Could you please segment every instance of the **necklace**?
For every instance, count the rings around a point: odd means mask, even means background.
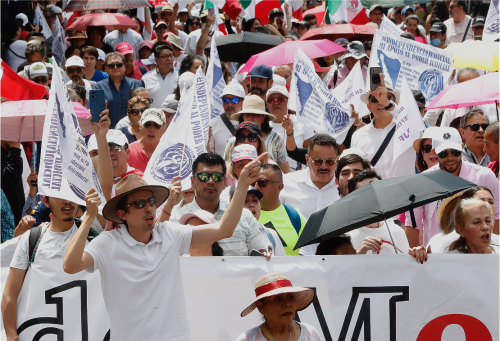
[[[266,323],[264,322],[265,323],[261,325],[261,326],[266,335],[266,336],[270,337],[269,336],[274,340],[272,341],[276,341],[274,337],[265,326]],[[288,327],[289,331],[289,341],[291,341],[291,328],[289,323]]]

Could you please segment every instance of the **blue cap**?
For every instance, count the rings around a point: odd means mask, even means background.
[[[403,8],[401,12],[401,14],[405,14],[408,9],[411,9],[413,12],[413,9],[409,6],[407,6]]]
[[[269,66],[262,64],[257,66],[256,66],[252,69],[248,75],[248,77],[252,77],[269,79],[273,79],[273,74],[272,70]]]

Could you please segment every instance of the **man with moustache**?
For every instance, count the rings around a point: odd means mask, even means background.
[[[66,60],[66,72],[68,76],[71,80],[65,84],[68,85],[74,83],[81,86],[84,86],[86,91],[86,98],[89,99],[89,92],[92,88],[95,83],[94,81],[90,81],[83,78],[84,72],[84,63],[83,59],[77,56],[73,56]]]
[[[250,79],[250,93],[259,96],[265,103],[267,91],[273,86],[273,74],[272,70],[269,66],[261,64],[261,65],[256,66],[252,69],[248,75]]]

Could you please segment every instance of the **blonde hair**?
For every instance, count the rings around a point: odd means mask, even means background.
[[[491,205],[484,201],[478,199],[469,198],[460,201],[457,206],[455,212],[455,221],[456,227],[464,228],[466,225],[468,215],[470,210],[477,207],[482,207],[486,208],[491,216],[493,216],[493,211]],[[466,240],[464,237],[460,236],[461,237],[450,245],[449,250],[450,251],[454,250],[460,247],[466,247]]]
[[[150,108],[150,104],[149,100],[143,97],[139,96],[136,96],[129,100],[127,109],[127,113],[128,115],[131,109],[132,109],[134,105],[139,103],[143,103],[148,107],[146,108]]]
[[[234,172],[233,167],[232,156],[234,148],[238,145],[236,141],[235,142],[230,151],[231,162],[228,163],[227,172],[228,176],[232,179],[237,179],[237,178]],[[267,148],[265,147],[265,143],[260,135],[257,135],[259,139],[259,146],[257,150],[258,155],[260,155],[266,152],[267,152]],[[265,156],[261,162],[262,163],[267,163],[268,159],[267,155],[266,158]]]

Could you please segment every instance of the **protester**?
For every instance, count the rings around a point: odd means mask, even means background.
[[[103,42],[111,46],[112,49],[115,50],[119,43],[125,42],[130,44],[134,51],[134,55],[135,59],[139,59],[139,52],[140,44],[144,41],[141,35],[131,29],[122,29],[118,30],[115,30],[109,33],[104,37]],[[100,48],[104,50],[101,46],[94,46]]]
[[[304,20],[303,20],[296,23],[296,30],[300,38],[302,38],[308,31],[311,27],[311,26],[308,21]]]
[[[348,184],[351,179],[357,174],[364,170],[369,170],[372,168],[370,163],[363,158],[364,154],[361,150],[350,149],[346,149],[339,158],[335,171],[335,182],[338,188],[340,199],[350,193],[349,192]]]
[[[168,32],[168,24],[164,21],[159,21],[155,24],[154,29],[155,33],[157,38],[152,41],[153,43],[154,44],[158,42],[162,41],[163,36]]]
[[[412,34],[417,42],[423,43],[426,44],[428,43],[426,39],[425,34],[422,34],[418,26],[419,20],[418,16],[417,16],[413,14],[412,15],[408,15],[405,20],[406,25],[406,29],[405,32],[408,32]]]
[[[449,5],[449,12],[450,18],[443,22],[447,28],[446,46],[452,43],[460,43],[466,40],[474,39],[474,37],[471,26],[472,20],[471,16],[466,15],[466,1],[452,1]]]
[[[368,69],[365,65],[365,59],[367,56],[365,53],[364,48],[362,43],[358,41],[352,41],[347,46],[347,51],[344,55],[339,58],[339,62],[345,61],[342,65],[338,70],[331,74],[327,84],[330,89],[334,89],[336,87],[345,80],[351,71],[354,66],[359,62],[362,72],[363,78],[365,81],[368,73]]]
[[[78,32],[74,32],[72,36],[67,38],[67,40],[71,42],[71,46],[76,46],[80,48],[87,42],[87,37],[83,31],[76,31]]]
[[[135,58],[134,57],[135,53],[130,44],[125,42],[117,45],[116,47],[116,51],[122,54],[125,58],[125,76],[134,79],[141,80],[142,76],[148,71],[145,67],[134,65]]]
[[[498,179],[499,175],[499,154],[500,156],[499,149],[499,125],[498,121],[489,125],[485,131],[483,152],[490,156],[490,162],[487,167],[491,169],[495,174]]]
[[[140,96],[136,96],[131,99],[128,103],[127,116],[131,124],[128,126],[119,129],[126,137],[129,144],[134,142],[138,140],[142,137],[141,132],[141,128],[140,121],[141,117],[145,110],[149,108],[150,106],[149,100]]]
[[[179,75],[181,75],[185,73],[186,72],[192,72],[190,73],[196,74],[197,69],[201,67],[204,71],[205,70],[204,61],[203,62],[203,57],[197,55],[193,55],[191,54],[184,57],[179,67]]]
[[[96,82],[108,78],[108,74],[104,72],[97,70],[96,67],[97,61],[99,57],[98,51],[95,47],[86,45],[80,51],[80,56],[84,63],[84,79],[89,80]]]
[[[143,41],[140,46],[139,51],[139,59],[134,60],[134,65],[139,66],[141,66],[147,69],[147,65],[146,65],[141,61],[149,58],[152,53],[153,43],[152,41]]]
[[[216,222],[213,214],[203,210],[201,210],[191,213],[187,213],[182,216],[179,221],[179,224],[183,225],[187,225],[196,226],[210,224],[215,224]],[[189,256],[223,256],[223,251],[220,247],[217,241],[204,245],[194,246],[190,246],[189,251]]]
[[[16,225],[15,224],[15,220],[14,215],[11,209],[10,204],[4,193],[2,188],[1,193],[0,209],[1,209],[0,215],[1,213],[1,223],[0,227],[1,231],[1,243],[12,239]]]
[[[174,34],[171,34],[167,36],[166,42],[170,43],[172,46],[174,57],[174,67],[176,71],[179,71],[181,66],[182,62],[187,55],[183,53],[184,49],[182,46],[182,39]]]
[[[369,10],[369,16],[370,22],[376,24],[377,26],[377,28],[379,28],[383,18],[383,7],[379,5],[375,4],[371,6]]]
[[[66,90],[67,89],[70,96],[70,100],[73,102],[77,102],[81,104],[82,106],[87,107],[88,101],[88,100],[86,96],[86,92],[85,87],[79,85],[74,83],[70,83],[72,84],[66,86]]]
[[[490,156],[484,152],[485,136],[485,132],[489,124],[489,120],[480,109],[475,109],[470,111],[460,119],[460,128],[459,130],[462,138],[465,142],[462,152],[462,160],[478,165],[487,167],[490,162]]]
[[[106,35],[106,30],[104,26],[87,26],[86,33],[88,37],[88,41],[90,45],[96,48],[102,50],[106,54],[114,52],[114,48],[109,44],[103,41]]]
[[[433,24],[429,31],[430,33],[430,39],[429,44],[437,48],[443,49],[446,47],[447,33],[447,27],[444,23],[440,22],[438,22]]]
[[[177,112],[179,103],[177,100],[165,100],[162,105],[161,108],[163,111],[165,116],[166,122],[166,129],[168,128],[170,124]]]
[[[232,151],[231,162],[227,162],[227,172],[226,185],[229,186],[237,182],[240,173],[246,164],[255,159],[259,156],[267,152],[263,142],[259,135],[259,128],[254,122],[244,122],[238,130],[238,135],[242,134],[246,134],[247,138],[248,139],[237,141]],[[226,187],[222,194],[221,198],[227,201],[229,200],[229,194],[230,188]],[[266,156],[262,160],[266,163],[269,161]],[[258,141],[254,141],[255,137],[258,137]]]
[[[253,67],[248,76],[250,79],[250,91],[252,95],[256,95],[260,97],[265,102],[267,92],[273,85],[273,73],[271,68],[263,64]]]
[[[5,21],[5,24],[2,25],[2,36],[5,35],[8,37],[8,40],[2,43],[2,57],[9,66],[11,68],[15,71],[19,68],[17,67],[22,64],[26,59],[24,56],[24,52],[27,47],[27,42],[21,39],[22,29],[18,22],[14,20],[10,20],[9,22]]]
[[[435,152],[432,147],[432,138],[434,133],[439,132],[439,129],[435,127],[430,127],[425,130],[421,138],[417,139],[413,143],[413,148],[417,154],[416,163],[416,168],[420,173],[426,170],[431,167],[435,166],[438,162],[438,158]]]
[[[23,163],[20,144],[21,143],[1,140],[1,167],[2,171],[1,184],[1,188],[10,204],[14,216],[14,220],[16,223],[20,221],[22,216],[22,211],[25,201],[23,186],[22,181]]]
[[[38,62],[37,62],[30,65],[29,64],[27,77],[37,84],[40,84],[45,86],[48,87],[49,85],[48,81],[49,77],[48,71],[44,63]]]
[[[84,74],[84,68],[85,66],[83,60],[78,56],[73,56],[66,60],[66,71],[68,75],[72,80],[65,84],[69,85],[72,83],[76,83],[77,85],[84,86],[86,91],[86,98],[89,98],[89,91],[93,89],[96,84],[97,83],[83,78]]]
[[[482,40],[482,38],[485,22],[486,19],[484,17],[480,16],[476,17],[475,17],[472,22],[472,29],[474,37],[474,40]]]

